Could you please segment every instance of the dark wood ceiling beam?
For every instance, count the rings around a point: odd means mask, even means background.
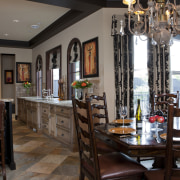
[[[30,43],[26,41],[22,41],[8,40],[0,39],[0,47],[5,47],[20,48],[25,48],[29,49],[30,48],[29,44]]]
[[[27,0],[30,1],[37,2],[45,4],[53,5],[62,7],[72,9],[74,10],[85,11],[89,9],[92,9],[96,7],[105,7],[105,3],[106,4],[104,0]]]
[[[47,40],[60,32],[69,27],[73,24],[74,24],[82,19],[87,16],[93,13],[94,9],[93,11],[91,10],[84,12],[82,12],[74,10],[70,10],[70,11],[56,21],[39,34],[35,37],[29,41],[29,44],[31,48],[32,48]]]

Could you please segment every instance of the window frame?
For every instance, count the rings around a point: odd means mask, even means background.
[[[62,59],[61,61],[62,58],[61,45],[60,45],[56,47],[51,49],[46,52],[46,89],[51,89],[51,94],[53,94],[53,72],[50,68],[49,70],[50,54],[53,54],[51,53],[55,52],[59,51],[60,53],[60,57],[59,62],[60,60],[59,75],[59,79],[63,78],[62,77],[62,61],[61,63]]]
[[[76,38],[74,38],[70,41],[67,51],[67,99],[70,100],[72,99],[72,94],[75,94],[75,88],[74,90],[71,86],[71,83],[76,79],[72,78],[74,77],[73,74],[79,71],[73,71],[72,73],[72,65],[71,67],[69,62],[71,57],[71,51],[74,44],[76,42],[79,47],[80,51],[80,55],[79,53],[80,59],[79,66],[80,80],[82,77],[82,46],[80,40]]]

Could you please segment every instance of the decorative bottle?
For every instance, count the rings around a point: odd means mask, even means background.
[[[136,126],[137,130],[142,128],[142,124],[141,115],[141,110],[140,103],[140,99],[137,100],[138,103],[136,113]]]

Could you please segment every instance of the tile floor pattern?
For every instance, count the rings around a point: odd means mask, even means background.
[[[34,132],[26,127],[24,123],[14,119],[13,116],[13,135],[14,153],[14,157],[16,165],[16,170],[10,170],[8,165],[6,169],[7,173],[7,180],[79,180],[79,156],[78,152],[71,152],[60,143],[56,140],[49,137],[43,134],[38,133]],[[151,168],[152,161],[145,161],[141,163],[148,168]],[[2,179],[2,176],[0,172],[0,179]]]
[[[6,169],[7,173],[7,180],[79,180],[79,157],[77,152],[73,153],[66,148],[60,143],[56,140],[50,138],[43,134],[36,133],[29,129],[21,122],[13,119],[13,135],[14,153],[14,157],[16,165],[16,170],[10,170],[8,165]],[[0,179],[2,177],[0,174]]]

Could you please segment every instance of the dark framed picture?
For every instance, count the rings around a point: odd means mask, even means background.
[[[13,70],[5,70],[5,84],[13,84]]]
[[[94,77],[98,77],[99,75],[99,70],[98,53],[98,37],[97,37],[95,38],[94,38],[85,42],[83,42],[83,78]]]
[[[20,83],[27,82],[25,81],[31,82],[31,63],[17,62],[16,63],[16,83]]]

